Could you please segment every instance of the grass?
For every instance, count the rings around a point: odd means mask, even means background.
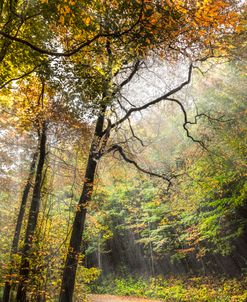
[[[91,285],[91,292],[99,294],[110,294],[127,296],[131,296],[152,298],[156,298],[166,302],[214,302],[243,302],[247,301],[247,277],[243,277],[242,279],[230,279],[211,277],[198,277],[183,279],[173,278],[165,279],[161,277],[153,278],[148,280],[143,278],[135,278],[131,276],[124,278],[109,276],[108,277]]]

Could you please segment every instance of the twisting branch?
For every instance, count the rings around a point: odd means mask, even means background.
[[[129,75],[123,82],[118,85],[117,86],[115,90],[113,91],[112,96],[113,97],[120,92],[122,88],[128,84],[132,79],[138,70],[141,65],[141,64],[140,60],[137,60],[133,67],[133,68],[130,74]],[[122,110],[123,109],[127,114],[127,111],[123,106],[119,100],[117,100]],[[125,97],[125,99],[129,104],[131,103]],[[132,103],[131,105],[133,106]]]
[[[194,122],[187,122],[190,124],[197,124],[197,120],[201,117],[205,117],[211,122],[215,121],[217,122],[221,122],[225,123],[226,122],[231,122],[235,120],[233,119],[222,119],[226,116],[224,115],[222,115],[218,117],[213,117],[208,114],[204,112],[205,113],[199,113],[199,111],[197,105],[194,100],[193,98],[193,102],[196,110],[196,115],[194,117]]]
[[[120,94],[120,95],[130,106],[135,107],[137,106],[135,105],[128,100],[124,95]]]
[[[137,60],[136,63],[135,63],[131,73],[130,73],[129,77],[122,82],[118,87],[119,90],[128,84],[132,79],[138,70],[141,65],[141,61],[139,60]]]
[[[129,109],[129,111],[119,120],[112,124],[112,128],[113,128],[124,122],[126,120],[135,112],[139,112],[152,106],[168,98],[172,95],[181,90],[184,86],[188,85],[191,81],[192,72],[193,66],[191,63],[189,69],[188,73],[188,77],[187,80],[180,84],[180,85],[161,96],[141,106]]]
[[[183,113],[184,119],[183,127],[186,132],[187,137],[191,139],[192,141],[197,143],[200,144],[203,149],[207,149],[205,145],[202,141],[195,139],[190,133],[188,128],[187,127],[188,124],[196,124],[196,120],[195,118],[195,122],[190,122],[188,119],[187,113],[182,103],[178,100],[174,98],[166,98],[166,100],[174,102],[178,104],[181,109]]]
[[[205,113],[198,113],[198,111],[197,109],[197,113],[194,117],[194,121],[193,122],[188,120],[187,112],[186,111],[182,103],[178,100],[174,98],[166,98],[166,100],[174,102],[178,104],[181,109],[182,113],[183,111],[184,120],[183,127],[186,132],[187,137],[191,139],[192,141],[200,144],[202,148],[208,151],[208,150],[203,142],[194,138],[190,133],[188,128],[187,127],[188,123],[190,125],[196,125],[199,118],[204,117],[205,117],[210,121],[223,122],[227,122],[234,121],[231,119],[225,120],[221,119],[224,118],[224,115],[221,116],[217,118],[214,118],[209,115]]]
[[[83,48],[90,45],[92,43],[100,37],[106,36],[108,35],[99,34],[95,35],[92,39],[87,40],[78,46],[78,47],[71,51],[67,52],[59,52],[43,49],[21,38],[16,37],[4,32],[5,31],[0,30],[0,35],[4,36],[6,38],[11,40],[22,44],[27,46],[33,50],[38,52],[42,54],[53,56],[62,57],[68,57],[78,52]]]
[[[125,153],[122,147],[123,146],[117,145],[119,144],[115,144],[111,146],[106,152],[107,153],[113,152],[114,155],[117,151],[126,162],[131,164],[135,166],[138,170],[150,176],[152,176],[163,179],[164,180],[168,183],[167,189],[168,191],[172,184],[172,179],[176,178],[178,176],[174,175],[170,177],[169,177],[163,174],[159,174],[145,169],[141,167],[140,167],[138,163],[132,159],[129,158]]]
[[[127,110],[122,104],[119,100],[118,98],[117,101],[117,102],[122,110],[126,112],[127,112]]]
[[[129,127],[131,131],[133,137],[140,142],[143,147],[145,147],[145,145],[141,139],[136,135],[131,124],[131,122],[129,118],[128,117],[128,121]]]
[[[194,122],[188,122],[188,124],[197,124],[197,120],[201,117],[205,117],[206,118],[211,122],[216,121],[214,122],[218,122],[225,123],[234,121],[234,119],[222,119],[226,116],[224,115],[222,115],[218,117],[213,117],[205,113],[198,113],[195,115],[195,119]]]

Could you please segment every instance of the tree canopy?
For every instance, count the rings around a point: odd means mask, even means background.
[[[204,270],[213,263],[212,255],[230,255],[239,238],[245,233],[246,189],[245,183],[244,144],[245,131],[242,106],[244,79],[243,65],[245,44],[245,3],[234,0],[165,0],[75,1],[39,0],[35,1],[8,0],[0,2],[0,124],[1,153],[4,163],[0,168],[0,180],[3,185],[1,192],[4,216],[8,217],[6,203],[13,198],[11,214],[17,220],[11,245],[8,229],[4,239],[4,246],[10,246],[10,260],[4,250],[4,279],[3,302],[9,302],[11,291],[16,293],[15,301],[72,301],[75,294],[80,300],[84,294],[83,286],[97,277],[100,273],[95,268],[84,267],[80,264],[89,260],[96,252],[98,268],[103,269],[104,256],[110,244],[116,244],[116,250],[120,250],[116,237],[129,239],[134,252],[138,244],[144,259],[148,257],[151,274],[155,276],[158,260],[167,257],[169,265],[177,261],[185,261],[188,266],[189,256],[193,258],[191,269],[196,271],[197,260],[201,260]],[[227,63],[227,67],[214,71],[214,65]],[[165,122],[159,120],[164,111],[167,115]],[[115,164],[115,172],[111,173],[110,165]],[[126,164],[127,172],[122,171],[122,163]],[[241,89],[237,88],[236,80],[241,84]],[[148,85],[142,82],[148,77]],[[155,144],[155,137],[161,139]]]

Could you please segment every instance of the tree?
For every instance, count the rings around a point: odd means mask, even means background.
[[[80,117],[76,117],[69,113],[66,113],[54,100],[54,95],[53,90],[46,86],[43,79],[40,79],[40,75],[34,75],[27,79],[19,81],[11,95],[6,91],[2,91],[1,98],[2,108],[9,115],[14,117],[14,127],[21,132],[25,131],[36,137],[38,133],[39,149],[34,151],[34,159],[31,165],[28,180],[24,189],[22,201],[16,227],[11,253],[11,257],[18,252],[18,243],[29,191],[31,186],[32,177],[36,174],[31,205],[26,233],[26,237],[24,247],[21,253],[22,257],[21,281],[19,285],[18,299],[25,300],[27,281],[29,273],[29,265],[33,243],[37,226],[40,205],[42,185],[44,181],[44,171],[45,159],[47,155],[46,147],[47,133],[47,129],[56,131],[59,122],[63,128],[76,128],[80,127],[80,131],[83,131],[82,122]],[[7,280],[4,292],[4,301],[8,301],[11,287],[12,277],[11,273]],[[37,156],[39,159],[36,169],[35,166]],[[54,133],[57,137],[59,139],[58,135]]]
[[[189,133],[186,127],[189,122],[181,102],[171,97],[191,81],[192,65],[190,66],[187,79],[179,85],[153,100],[149,100],[142,105],[132,106],[125,95],[121,96],[123,90],[140,70],[145,66],[147,59],[153,56],[171,60],[183,54],[192,59],[204,59],[210,56],[219,54],[226,44],[222,46],[217,45],[217,41],[225,42],[223,34],[233,32],[238,20],[237,6],[231,1],[217,1],[213,3],[208,1],[168,1],[164,2],[138,0],[133,2],[123,1],[93,1],[89,3],[70,1],[62,4],[58,1],[43,1],[29,2],[26,7],[20,1],[15,1],[16,23],[9,31],[5,26],[8,22],[8,15],[12,16],[12,7],[4,4],[2,11],[6,17],[3,22],[0,34],[6,51],[3,63],[9,65],[11,54],[20,54],[14,62],[14,70],[20,70],[18,65],[23,66],[20,62],[28,62],[29,70],[13,78],[13,72],[8,70],[4,77],[1,87],[5,87],[15,79],[30,74],[46,61],[48,56],[53,61],[45,71],[45,75],[56,82],[60,75],[63,88],[62,92],[69,97],[64,102],[65,107],[73,111],[78,107],[82,107],[87,116],[92,116],[96,125],[93,137],[85,175],[85,180],[74,223],[61,292],[61,301],[70,301],[72,297],[76,270],[86,212],[86,206],[91,198],[97,163],[102,156],[111,153],[117,154],[126,161],[145,173],[165,179],[170,185],[173,175],[164,175],[142,168],[132,157],[127,155],[126,148],[112,140],[113,133],[117,130],[137,112],[141,112],[164,100],[176,103],[183,110],[184,118],[184,129]],[[58,91],[59,85],[49,84]],[[73,81],[71,95],[68,88]],[[106,118],[111,114],[116,113],[116,117]],[[121,110],[124,116],[118,118]],[[11,46],[13,51],[9,51]]]
[[[236,14],[232,11],[223,17],[222,13],[228,4],[220,1],[215,4],[208,3],[199,5],[194,2],[184,6],[177,2],[172,3],[168,2],[163,6],[156,5],[152,2],[142,1],[142,14],[138,25],[139,33],[134,30],[123,36],[124,44],[114,41],[114,36],[99,40],[100,44],[95,49],[96,53],[94,57],[97,63],[97,54],[105,56],[105,61],[101,60],[101,66],[95,68],[100,74],[98,78],[91,76],[97,84],[98,94],[93,109],[98,111],[97,119],[86,169],[82,193],[79,202],[73,225],[70,243],[63,274],[60,298],[60,302],[72,300],[77,265],[82,241],[82,237],[87,209],[87,205],[91,200],[96,169],[98,160],[104,155],[111,152],[119,154],[122,159],[131,164],[144,173],[164,179],[170,184],[173,176],[162,175],[143,168],[133,159],[129,158],[121,145],[114,143],[107,147],[111,133],[118,128],[136,112],[140,112],[164,100],[177,103],[184,112],[184,127],[190,138],[189,131],[185,128],[189,122],[185,111],[181,103],[172,96],[190,83],[193,65],[190,65],[187,78],[181,84],[153,100],[147,102],[143,105],[126,109],[121,100],[121,91],[132,79],[142,66],[144,59],[150,55],[151,50],[165,56],[170,54],[163,49],[171,48],[181,52],[192,52],[193,56],[198,58],[204,47],[206,57],[212,55],[212,48],[207,46],[209,42],[207,38],[201,39],[198,34],[200,29],[205,28],[213,43],[222,28],[221,24],[227,24],[230,16],[236,18]],[[114,122],[107,118],[108,126],[104,127],[106,116],[113,104],[118,104],[125,114]],[[120,19],[114,19],[117,14],[114,6],[110,5],[105,15],[106,24],[110,26],[116,26]],[[122,83],[116,85],[115,80],[116,75],[121,77],[127,60],[127,67],[132,66],[131,70]],[[118,9],[125,2],[115,5]],[[187,28],[193,25],[192,31]],[[184,42],[186,47],[181,46]],[[212,16],[208,14],[211,10]],[[134,42],[129,40],[135,38]],[[232,20],[230,27],[233,26]],[[186,29],[182,28],[186,25]]]
[[[133,252],[138,250],[138,246],[132,244],[127,231],[133,231],[137,243],[141,244],[147,258],[150,262],[154,262],[155,272],[165,274],[203,274],[207,275],[211,273],[239,276],[246,265],[246,197],[244,155],[245,150],[244,143],[246,136],[246,129],[243,117],[245,108],[243,89],[245,80],[242,68],[239,61],[229,64],[224,63],[218,64],[212,59],[213,66],[208,71],[209,63],[205,63],[201,71],[208,70],[203,76],[198,73],[193,82],[193,88],[186,91],[187,99],[182,101],[189,115],[195,110],[204,112],[193,132],[194,137],[205,138],[207,145],[207,151],[198,150],[198,146],[187,140],[187,145],[184,141],[185,133],[177,140],[175,139],[181,123],[179,112],[174,104],[160,106],[148,114],[148,125],[145,125],[146,114],[143,118],[144,122],[137,120],[133,122],[133,128],[137,137],[146,137],[143,141],[146,146],[158,127],[160,128],[156,150],[154,141],[150,147],[141,152],[142,162],[156,161],[164,170],[170,159],[171,164],[170,171],[175,164],[176,153],[180,154],[179,161],[184,163],[176,167],[177,173],[182,174],[167,195],[160,184],[157,180],[146,179],[129,169],[125,173],[117,160],[112,160],[110,169],[108,163],[108,158],[101,163],[99,176],[101,184],[97,183],[92,206],[88,210],[90,214],[97,205],[100,213],[108,213],[106,218],[114,237],[105,243],[108,251],[112,247],[113,251],[104,257],[103,273],[107,274],[108,270],[105,264],[114,265],[117,254],[119,264],[124,258],[124,264],[132,269],[132,273],[142,258]],[[130,150],[138,150],[139,141],[135,139],[135,143],[129,143]],[[134,256],[135,264],[129,259],[128,248]],[[198,97],[197,109],[191,100]],[[121,274],[121,270],[115,267],[117,274]],[[111,177],[106,173],[109,169],[112,173]],[[167,158],[165,164],[161,163],[163,158]],[[176,124],[169,127],[173,119]],[[146,267],[144,261],[142,268]],[[118,138],[124,141],[124,137]],[[138,127],[139,122],[142,126]]]
[[[20,274],[21,276],[21,281],[18,287],[17,296],[17,301],[26,301],[26,296],[25,281],[27,280],[29,272],[29,262],[28,258],[30,249],[31,248],[35,230],[37,223],[40,203],[43,168],[44,167],[46,152],[46,122],[43,122],[41,131],[40,132],[39,158],[39,160],[37,165],[36,178],[35,178],[33,194],[31,204],[26,232],[24,246],[22,253],[22,258]]]
[[[33,158],[31,162],[30,167],[28,178],[24,187],[19,212],[17,219],[14,235],[12,244],[11,249],[11,257],[18,252],[18,247],[21,229],[22,227],[24,215],[26,207],[27,201],[31,187],[31,185],[34,175],[37,158],[38,153],[35,151],[33,155]],[[3,296],[3,300],[4,302],[8,302],[11,288],[11,284],[8,280],[5,284]],[[11,276],[12,272],[11,268],[9,273]]]

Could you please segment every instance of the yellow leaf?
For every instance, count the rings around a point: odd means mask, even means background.
[[[84,23],[88,26],[90,24],[91,20],[91,19],[92,18],[88,17],[84,19]]]

